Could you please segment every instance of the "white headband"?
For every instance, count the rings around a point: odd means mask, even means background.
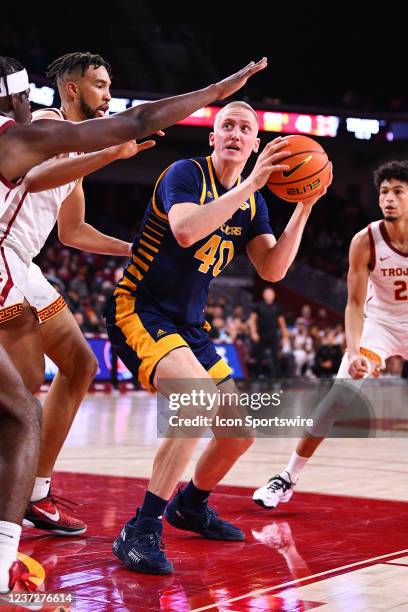
[[[30,88],[27,71],[24,69],[22,70],[6,76],[8,88],[8,91],[7,91],[4,78],[0,78],[0,97],[5,97],[5,96],[25,91]]]

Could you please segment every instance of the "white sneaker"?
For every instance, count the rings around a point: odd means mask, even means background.
[[[270,508],[271,509],[276,508],[279,503],[287,503],[293,495],[293,487],[296,485],[291,480],[288,472],[283,472],[287,475],[287,479],[282,477],[281,475],[277,475],[270,479],[268,483],[255,491],[252,498],[254,502],[266,508]]]

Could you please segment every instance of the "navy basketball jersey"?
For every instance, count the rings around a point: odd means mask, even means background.
[[[193,203],[199,206],[205,206],[228,191],[218,180],[212,165],[211,157],[179,160],[165,170],[159,177],[143,220],[140,232],[133,242],[132,256],[115,290],[115,295],[126,292],[136,296],[135,308],[148,309],[149,304],[180,325],[200,325],[204,323],[204,311],[211,281],[227,267],[236,253],[255,237],[262,234],[272,234],[267,207],[262,195],[257,191],[243,204],[225,224],[205,238],[186,248],[179,246],[172,232],[168,220],[168,212],[173,205],[183,203]]]

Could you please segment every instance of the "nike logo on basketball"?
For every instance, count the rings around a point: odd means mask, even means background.
[[[388,256],[384,257],[380,257],[380,261],[383,261],[391,257],[392,256]]]
[[[304,165],[309,162],[312,158],[312,155],[310,155],[307,157],[301,162],[289,170],[287,171],[283,171],[283,176],[285,177],[289,177]]]
[[[50,513],[46,511],[41,509],[34,505],[31,506],[36,510],[45,516],[50,520],[54,521],[58,521],[60,517],[59,511],[57,509],[54,513]]]

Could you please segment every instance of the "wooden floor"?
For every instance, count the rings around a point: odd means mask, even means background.
[[[81,407],[57,464],[59,470],[149,478],[154,453],[160,442],[156,437],[156,398],[143,392],[108,395],[89,395]],[[408,437],[385,438],[371,439],[331,438],[323,443],[302,474],[296,490],[408,501]],[[224,480],[224,484],[258,487],[283,468],[296,444],[296,439],[264,438],[257,440],[250,450],[243,456]],[[193,458],[185,478],[191,476],[195,462]],[[198,456],[207,441],[203,440],[194,456]]]
[[[245,543],[219,544],[165,526],[166,549],[175,566],[175,573],[165,578],[132,573],[118,563],[109,551],[113,538],[141,500],[158,442],[156,438],[156,399],[142,392],[125,394],[89,395],[83,403],[57,465],[59,473],[55,479],[59,492],[85,502],[78,515],[89,523],[88,533],[79,538],[61,539],[42,535],[32,530],[25,533],[21,550],[36,559],[46,568],[45,590],[70,589],[78,596],[72,610],[89,611],[162,611],[183,612],[213,610],[224,612],[265,612],[271,610],[299,611],[317,608],[326,611],[408,610],[408,439],[401,437],[370,439],[328,439],[321,446],[302,475],[291,502],[273,511],[264,510],[251,502],[251,492],[285,466],[297,439],[258,439],[251,449],[237,464],[212,497],[214,505],[226,518],[243,527],[247,537]],[[191,477],[194,464],[192,460],[185,478]]]

